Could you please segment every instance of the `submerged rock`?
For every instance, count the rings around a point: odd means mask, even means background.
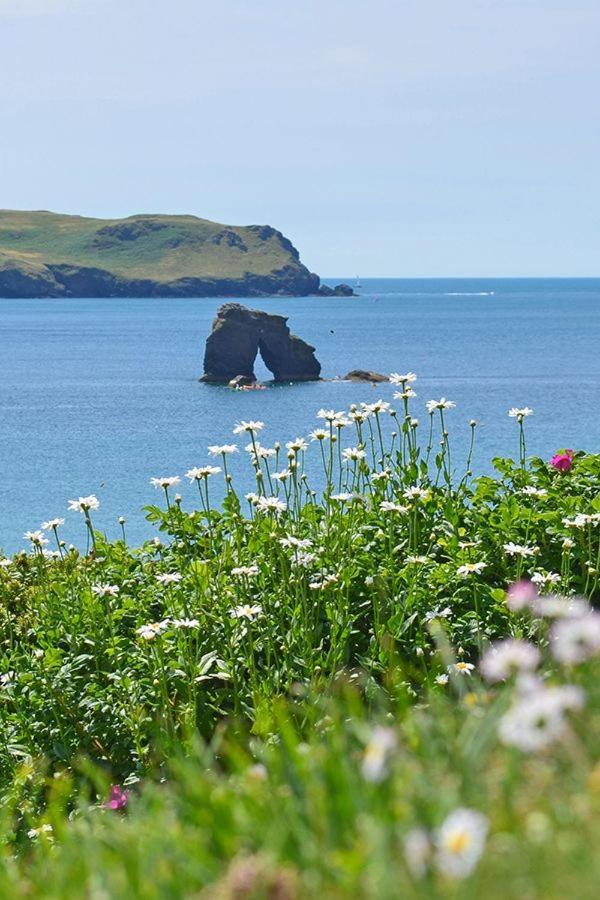
[[[321,366],[314,354],[315,348],[290,332],[286,317],[247,308],[237,303],[228,303],[220,306],[213,324],[212,331],[207,339],[204,360],[204,374],[201,380],[205,382],[230,384],[233,380],[237,383],[255,381],[254,363],[258,352],[277,382],[319,380]]]

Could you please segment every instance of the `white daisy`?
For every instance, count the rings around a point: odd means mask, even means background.
[[[166,490],[179,484],[181,480],[179,476],[165,476],[163,477],[154,477],[150,479],[150,482],[154,487]]]
[[[530,547],[512,542],[508,542],[503,545],[503,548],[508,555],[515,556],[520,556],[524,558],[533,556],[537,553],[539,548],[535,547]]]
[[[393,373],[390,374],[389,379],[390,383],[397,385],[402,385],[414,383],[417,379],[416,373],[409,372],[405,374]]]
[[[68,509],[71,511],[87,512],[91,510],[97,510],[100,505],[98,498],[94,495],[90,495],[85,497],[80,497],[77,499],[68,501]]]
[[[155,576],[156,581],[164,585],[177,583],[182,580],[182,575],[179,573],[162,573]]]
[[[262,606],[257,604],[253,605],[245,604],[230,610],[230,617],[239,619],[244,617],[250,621],[262,614]]]
[[[531,576],[531,582],[541,589],[553,585],[559,584],[561,580],[561,576],[557,573],[550,572],[546,573],[536,571]]]
[[[265,512],[271,512],[278,515],[287,509],[286,503],[278,498],[274,497],[259,497],[255,505],[258,511]]]
[[[149,641],[154,639],[165,631],[169,624],[169,620],[165,619],[165,620],[144,625],[137,629],[136,633],[143,639]]]
[[[382,412],[388,412],[390,409],[390,403],[381,399],[369,404],[365,403],[361,403],[362,409],[368,414],[377,415]]]
[[[351,447],[343,450],[342,455],[345,461],[358,461],[366,458],[366,453],[364,449],[357,447]]]
[[[180,619],[174,619],[172,623],[173,627],[177,629],[194,629],[198,628],[200,624],[198,619],[192,618],[184,618]]]
[[[232,569],[230,574],[234,577],[253,577],[259,575],[259,569],[258,565],[251,565],[249,566],[239,566]]]
[[[332,422],[337,418],[343,418],[345,414],[343,411],[336,412],[335,410],[329,409],[320,409],[317,413],[317,418],[320,418],[330,422]]]
[[[433,400],[427,401],[426,406],[427,409],[430,414],[434,413],[436,409],[441,409],[439,410],[455,408],[456,404],[452,401],[443,397],[438,400]]]
[[[513,407],[508,412],[509,417],[514,418],[521,422],[525,418],[533,415],[533,411],[530,407],[525,407],[521,408]]]
[[[309,549],[313,545],[311,539],[300,539],[290,535],[286,535],[285,537],[280,539],[279,542],[283,548],[288,548]]]
[[[295,454],[304,451],[308,450],[308,444],[303,437],[299,437],[291,441],[287,441],[286,446],[287,450]]]
[[[391,501],[382,501],[380,504],[380,510],[383,512],[395,512],[401,514],[407,513],[409,511],[407,507],[396,503]]]
[[[534,486],[527,486],[522,489],[521,493],[526,496],[537,498],[542,498],[548,496],[548,491],[545,489],[538,488]]]
[[[245,433],[256,434],[264,428],[264,423],[260,421],[252,421],[254,420],[246,421],[242,420],[241,422],[236,424],[233,429],[233,434],[241,434]]]
[[[93,593],[97,596],[101,597],[110,596],[117,596],[120,590],[118,586],[109,584],[99,584],[97,585],[93,585],[91,589]]]
[[[214,456],[225,455],[230,455],[234,453],[238,452],[238,447],[234,444],[226,444],[222,445],[212,445],[208,447],[208,451],[210,455]]]
[[[487,563],[480,561],[473,563],[467,563],[460,566],[457,570],[458,575],[465,578],[472,574],[481,574],[486,567],[487,567]]]
[[[209,466],[195,467],[189,470],[185,475],[191,482],[205,480],[211,476],[221,472],[221,468],[219,467],[208,465]]]
[[[475,667],[473,664],[467,662],[459,661],[459,662],[452,664],[448,666],[448,671],[450,674],[454,674],[462,676],[470,676]]]
[[[31,542],[35,547],[40,547],[49,543],[45,537],[43,531],[39,530],[35,530],[33,531],[28,531],[24,533],[23,537]]]
[[[41,528],[44,531],[50,531],[55,529],[63,525],[66,519],[63,518],[54,518],[42,523]]]

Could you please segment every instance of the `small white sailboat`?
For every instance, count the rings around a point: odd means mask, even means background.
[[[358,275],[356,277],[355,288],[362,288],[362,284]]]

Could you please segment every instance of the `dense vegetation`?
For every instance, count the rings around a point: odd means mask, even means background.
[[[87,552],[63,545],[58,518],[29,533],[31,552],[0,561],[1,783],[5,801],[0,833],[6,847],[0,885],[6,896],[181,896],[252,897],[451,895],[519,897],[586,896],[597,875],[593,844],[600,833],[598,751],[600,618],[591,606],[599,595],[600,457],[562,450],[550,462],[526,458],[525,429],[529,409],[513,409],[519,458],[494,460],[497,476],[472,480],[469,458],[460,468],[452,458],[447,422],[451,401],[430,401],[425,431],[411,413],[414,375],[395,376],[399,413],[383,400],[342,413],[324,409],[311,436],[265,447],[262,422],[242,422],[235,429],[243,444],[209,448],[212,460],[186,473],[195,509],[179,493],[181,476],[153,478],[162,501],[146,511],[161,537],[133,550],[124,539],[110,544],[94,527],[95,496],[70,501],[87,530]],[[256,492],[239,497],[227,469],[229,456],[246,451],[256,477]],[[304,470],[306,453],[318,454],[326,489],[317,494]],[[211,498],[211,483],[224,477],[227,497],[217,510]]]

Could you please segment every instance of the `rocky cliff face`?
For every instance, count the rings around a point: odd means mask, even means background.
[[[269,275],[257,275],[250,273],[238,278],[209,278],[187,277],[164,282],[141,278],[125,278],[109,271],[95,268],[69,265],[47,265],[34,270],[13,265],[0,270],[0,297],[11,298],[38,298],[61,297],[91,298],[114,297],[226,297],[244,296],[255,297],[280,295],[285,296],[304,296],[316,293],[319,282],[318,276],[289,267],[274,271]]]
[[[170,297],[299,296],[317,293],[321,280],[302,264],[297,250],[283,234],[270,226],[227,226],[190,216],[136,216],[123,220],[100,220],[42,212],[25,213],[0,210],[0,297]]]
[[[218,308],[211,333],[206,342],[203,382],[228,383],[239,376],[250,381],[255,381],[254,364],[258,351],[276,381],[295,381],[318,380],[321,367],[314,354],[315,348],[291,333],[285,317],[247,308],[237,303],[227,303]]]

